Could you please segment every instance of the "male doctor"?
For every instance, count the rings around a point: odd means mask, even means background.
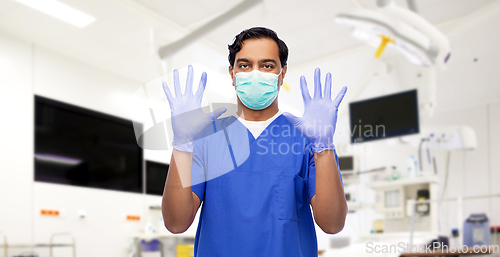
[[[243,31],[235,37],[233,44],[229,45],[229,71],[237,98],[239,112],[233,116],[217,119],[226,109],[220,108],[211,113],[204,113],[200,108],[207,77],[203,72],[196,94],[192,92],[193,70],[189,65],[185,93],[181,92],[178,71],[174,70],[174,96],[164,81],[163,86],[172,111],[172,126],[174,131],[173,152],[162,199],[162,212],[166,228],[173,233],[182,233],[190,227],[202,202],[202,206],[195,241],[195,256],[201,257],[224,256],[287,256],[318,256],[318,251],[314,221],[326,233],[335,234],[343,229],[347,211],[347,206],[333,141],[339,105],[348,89],[344,86],[333,101],[331,95],[331,74],[327,73],[322,93],[319,68],[315,70],[314,97],[310,97],[305,78],[301,77],[300,81],[305,113],[300,118],[279,110],[277,95],[287,71],[288,48],[275,32],[267,28],[255,27]],[[193,181],[187,186],[185,181]]]

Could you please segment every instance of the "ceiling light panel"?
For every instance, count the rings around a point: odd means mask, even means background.
[[[14,0],[39,11],[61,20],[66,22],[77,27],[82,28],[87,26],[95,21],[95,18],[87,14],[65,4],[58,1],[52,0]]]

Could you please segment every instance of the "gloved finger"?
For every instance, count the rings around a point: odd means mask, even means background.
[[[182,95],[181,90],[179,78],[179,73],[177,69],[176,68],[173,72],[174,82],[174,90],[176,97],[177,98],[178,98]]]
[[[223,107],[217,109],[212,112],[212,119],[214,120],[218,118],[220,116],[227,111],[227,108]]]
[[[306,80],[304,76],[301,76],[300,81],[302,95],[304,103],[304,104],[308,104],[309,103],[311,99],[308,89]]]
[[[315,69],[314,82],[314,99],[323,97],[322,96],[321,87],[321,73],[319,68],[317,68]]]
[[[331,73],[327,73],[325,81],[324,98],[330,100],[331,100],[331,93],[332,81],[332,77]]]
[[[333,102],[336,108],[338,108],[346,93],[347,89],[347,87],[345,86],[340,90],[339,94],[338,94]]]
[[[290,113],[286,112],[285,111],[282,115],[291,123],[292,123],[292,125],[296,124],[296,120],[299,118]]]
[[[189,65],[188,68],[186,83],[186,87],[184,95],[185,94],[189,95],[187,96],[192,96],[192,92],[193,78],[194,74],[192,65]]]
[[[169,102],[169,103],[173,102],[174,97],[173,97],[169,88],[166,82],[164,81],[163,80],[162,85],[163,89],[166,95],[167,99]]]
[[[198,101],[198,102],[202,103],[201,102],[205,88],[206,88],[207,76],[206,72],[203,72],[201,76],[198,88],[196,93],[195,96]]]

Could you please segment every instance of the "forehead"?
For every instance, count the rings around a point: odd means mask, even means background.
[[[245,58],[251,61],[257,61],[265,59],[275,59],[278,64],[280,60],[279,57],[279,49],[277,44],[274,40],[266,38],[262,38],[260,39],[248,39],[243,41],[241,50],[235,55],[237,61],[240,58]]]

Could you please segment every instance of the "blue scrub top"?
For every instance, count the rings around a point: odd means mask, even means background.
[[[318,256],[316,232],[310,206],[310,200],[316,192],[314,154],[309,146],[309,140],[294,128],[284,116],[280,115],[255,139],[245,126],[233,116],[217,120],[212,127],[207,128],[194,143],[192,175],[192,189],[203,203],[195,239],[194,256],[203,257],[226,256],[230,257],[281,256],[291,257],[298,256]]]

